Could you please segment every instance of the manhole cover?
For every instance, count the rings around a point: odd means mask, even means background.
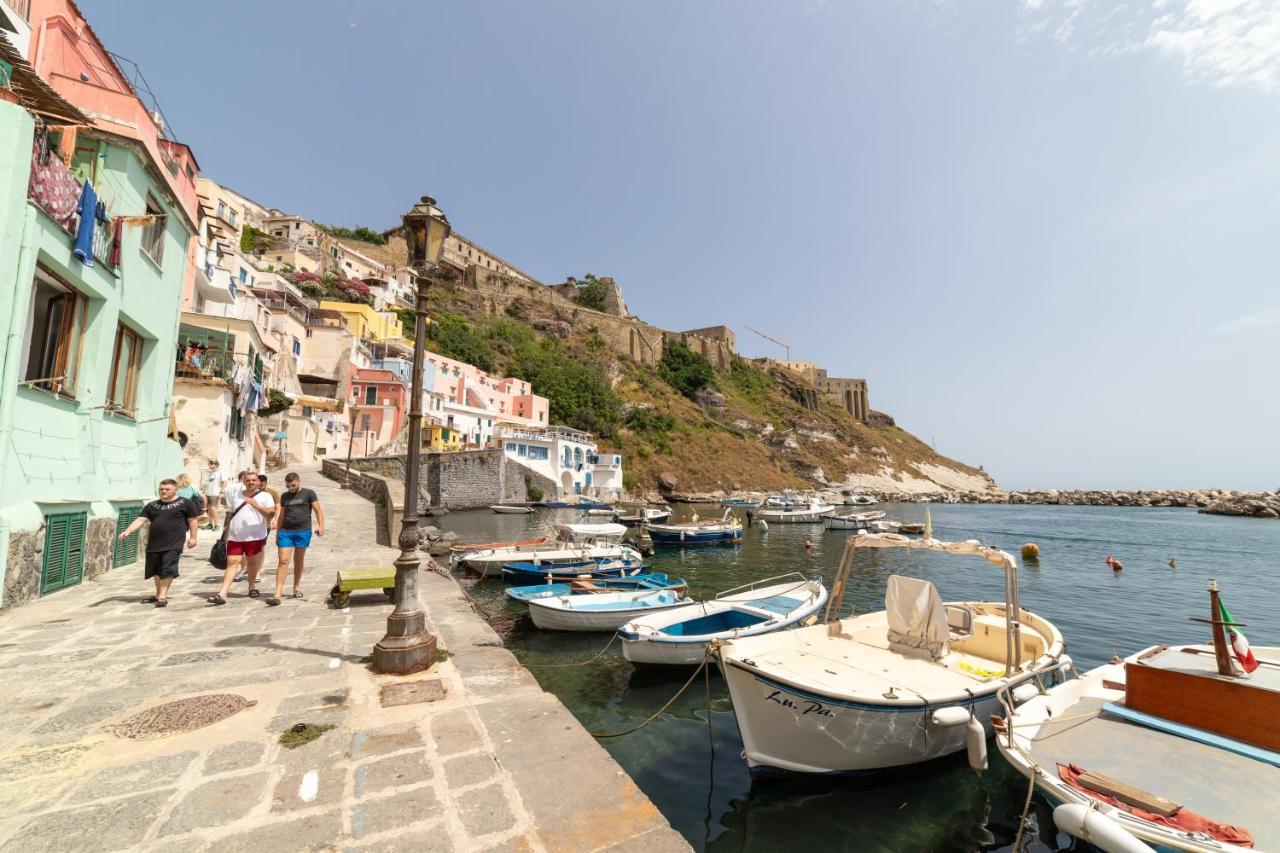
[[[381,691],[381,702],[384,707],[433,702],[444,698],[447,691],[446,685],[440,679],[430,679],[384,686]]]
[[[163,704],[135,715],[110,729],[116,736],[132,739],[150,739],[195,730],[218,722],[257,703],[235,694],[212,694],[183,699]]]

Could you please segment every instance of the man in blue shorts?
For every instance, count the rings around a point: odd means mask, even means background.
[[[285,490],[280,496],[275,523],[279,560],[276,576],[276,588],[274,597],[266,599],[267,605],[278,606],[283,598],[285,581],[292,563],[294,579],[293,598],[302,598],[301,583],[306,552],[311,543],[313,512],[315,520],[315,535],[324,536],[324,513],[317,496],[313,490],[302,487],[299,474],[290,472],[285,479]]]

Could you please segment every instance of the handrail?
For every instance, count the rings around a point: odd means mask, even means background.
[[[717,593],[713,598],[716,599],[741,591],[748,591],[758,586],[772,582],[780,582],[784,580],[794,578],[798,579],[803,583],[807,583],[812,580],[818,580],[818,576],[809,577],[800,572],[792,572],[784,574],[761,579]]]

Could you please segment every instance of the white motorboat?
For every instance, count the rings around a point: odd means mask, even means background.
[[[822,520],[825,528],[829,529],[858,530],[872,530],[872,524],[885,518],[887,514],[882,511],[858,512],[843,512],[834,510],[823,515]]]
[[[529,514],[533,512],[533,508],[524,506],[494,505],[489,507],[494,513],[503,514]]]
[[[614,509],[592,508],[585,511],[588,516],[610,517],[614,516],[616,511]]]
[[[697,665],[705,659],[707,644],[714,640],[763,634],[792,628],[815,615],[828,601],[828,592],[819,577],[807,578],[797,572],[733,588],[719,594],[713,600],[691,604],[630,622],[619,629],[624,655],[631,662],[673,665]]]
[[[644,562],[639,552],[629,546],[616,543],[581,543],[549,542],[538,546],[515,546],[469,550],[456,553],[453,558],[455,562],[479,572],[484,577],[501,577],[503,564],[527,562],[537,565],[548,565],[603,560],[616,560],[633,562],[638,566]]]
[[[544,598],[530,598],[527,602],[534,624],[541,629],[572,631],[614,631],[630,621],[647,617],[651,614],[682,607],[691,603],[689,598],[680,591],[670,589],[611,592],[581,595],[568,594]]]
[[[824,515],[833,511],[835,506],[815,501],[811,501],[806,505],[801,505],[791,508],[762,508],[753,512],[754,518],[770,522],[793,523],[809,523],[820,522]]]
[[[613,511],[613,520],[628,527],[633,527],[643,525],[665,523],[670,517],[672,513],[670,507],[664,506],[659,507],[635,506]]]
[[[612,522],[586,522],[584,523],[558,523],[556,527],[561,540],[567,542],[582,542],[615,543],[620,542],[627,532],[627,526]]]
[[[1257,668],[1246,677],[1224,637],[1224,623],[1215,598],[1210,609],[1215,636],[1213,645],[1155,646],[1037,693],[1018,705],[1017,695],[1005,694],[1007,715],[995,738],[999,749],[1013,767],[1030,779],[1053,807],[1057,828],[1106,850],[1157,848],[1162,851],[1208,851],[1280,850],[1280,731],[1274,723],[1280,715],[1280,648],[1253,648]],[[1106,830],[1116,842],[1109,845],[1099,830]]]
[[[1018,606],[1016,562],[1010,554],[972,542],[951,543],[911,539],[894,534],[858,534],[848,542],[823,624],[764,636],[727,639],[717,651],[745,747],[744,756],[753,773],[771,768],[810,773],[853,772],[915,764],[966,749],[980,750],[984,761],[991,714],[1001,708],[997,693],[1003,688],[1046,677],[1063,665],[1063,639],[1054,625]],[[944,604],[932,582],[906,577],[890,576],[884,611],[839,619],[839,611],[855,548],[922,548],[949,553],[977,555],[1002,567],[1005,573],[1005,604],[968,600]]]
[[[844,503],[851,506],[871,506],[875,505],[879,502],[870,496],[859,494],[855,494],[846,496]]]

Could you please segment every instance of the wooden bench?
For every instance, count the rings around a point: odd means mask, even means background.
[[[395,568],[392,566],[380,567],[351,568],[339,571],[337,575],[337,581],[330,591],[329,600],[330,607],[341,608],[346,606],[352,591],[371,589],[379,589],[390,598],[394,599],[395,583]]]

